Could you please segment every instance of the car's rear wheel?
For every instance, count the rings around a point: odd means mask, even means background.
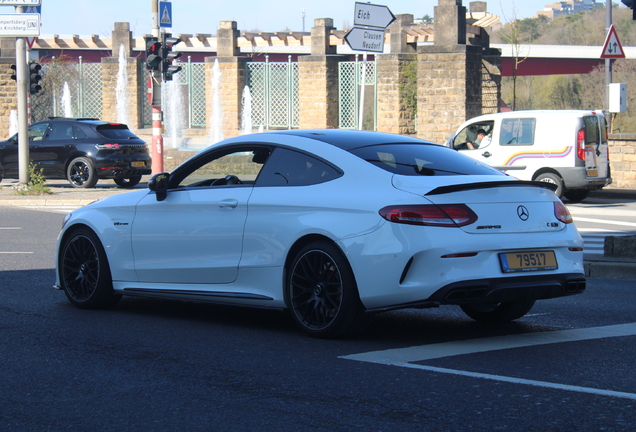
[[[477,321],[491,323],[504,322],[519,319],[528,313],[536,301],[531,299],[521,300],[522,301],[487,304],[461,305],[461,309],[471,318]]]
[[[566,190],[564,193],[564,197],[573,202],[578,202],[582,201],[587,198],[590,192],[589,190],[585,189],[576,189],[574,190]]]
[[[121,295],[116,295],[113,290],[110,269],[103,246],[95,234],[87,228],[79,228],[64,240],[60,249],[59,260],[59,273],[61,286],[70,302],[78,307],[86,309],[96,309],[109,307],[114,305],[121,299]]]
[[[82,188],[90,188],[94,187],[98,180],[96,171],[89,159],[85,157],[79,157],[72,160],[67,169],[67,179],[73,187]]]
[[[297,252],[287,272],[286,291],[286,298],[293,317],[300,328],[310,335],[323,338],[348,336],[362,331],[370,319],[360,301],[353,271],[341,251],[328,241],[316,241],[305,246]]]
[[[115,178],[114,181],[120,188],[132,188],[138,184],[141,180],[142,176],[140,175],[135,175],[137,176],[132,176],[128,178],[118,177],[120,178]]]
[[[564,185],[563,181],[559,175],[553,173],[547,172],[548,173],[543,173],[539,175],[535,178],[536,181],[540,181],[550,183],[556,185],[556,189],[554,192],[559,198],[563,195]]]

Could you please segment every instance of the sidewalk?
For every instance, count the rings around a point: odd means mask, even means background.
[[[146,189],[149,176],[144,176],[141,183],[132,189],[119,189],[112,180],[100,180],[94,189],[73,188],[64,180],[48,180],[47,184],[53,193],[46,196],[17,195],[11,186],[16,181],[3,180],[0,184],[0,206],[59,206],[79,207],[109,196],[127,192]],[[636,279],[636,259],[620,257],[608,257],[598,254],[585,254],[584,259],[585,273],[587,277],[598,278]],[[592,192],[589,198],[615,199],[620,200],[636,200],[636,190],[606,188],[604,190]]]

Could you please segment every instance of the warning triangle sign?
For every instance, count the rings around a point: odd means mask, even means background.
[[[607,35],[605,43],[603,47],[601,58],[608,59],[625,58],[625,54],[621,44],[614,26],[611,25]]]
[[[171,24],[171,18],[170,13],[168,9],[168,7],[164,7],[161,16],[161,24]]]

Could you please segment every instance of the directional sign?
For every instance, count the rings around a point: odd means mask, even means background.
[[[22,14],[0,14],[0,36],[12,36],[16,37],[35,36],[40,36],[40,14]]]
[[[159,1],[159,15],[160,27],[165,27],[172,28],[172,3],[164,1]]]
[[[621,44],[614,26],[611,25],[607,35],[605,43],[602,51],[601,58],[608,59],[625,58],[625,54]]]
[[[384,30],[359,28],[360,27],[354,27],[343,37],[352,50],[375,52],[382,53],[384,49]]]
[[[0,6],[36,6],[41,4],[41,0],[0,0]]]
[[[397,19],[392,13],[387,6],[355,2],[354,26],[364,26],[384,29]]]

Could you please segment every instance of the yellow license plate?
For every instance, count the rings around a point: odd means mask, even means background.
[[[588,170],[587,172],[587,176],[590,177],[598,177],[598,171],[596,170]]]
[[[131,162],[131,167],[145,167],[145,162],[141,161],[135,161]]]
[[[504,253],[499,254],[499,255],[501,265],[503,273],[536,271],[545,270],[554,270],[558,268],[556,257],[554,251],[547,250],[549,251],[516,252]]]

